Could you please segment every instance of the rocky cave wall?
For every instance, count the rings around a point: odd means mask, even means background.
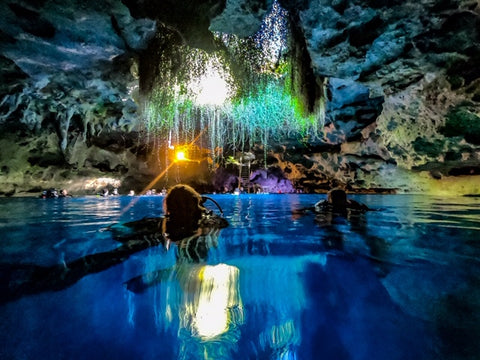
[[[452,0],[422,1],[378,0],[372,1],[350,0],[281,0],[280,4],[288,11],[295,29],[296,39],[311,61],[310,89],[324,89],[327,95],[325,128],[321,139],[300,142],[289,138],[280,146],[271,148],[268,161],[273,173],[278,170],[297,187],[309,191],[321,191],[336,183],[347,184],[352,190],[369,189],[396,189],[400,191],[450,191],[458,193],[480,193],[480,71],[478,66],[480,55],[480,7],[477,1]],[[212,30],[247,36],[255,33],[272,2],[252,0],[160,2],[127,0],[89,1],[13,1],[5,0],[0,5],[2,16],[0,20],[0,195],[34,193],[51,186],[68,188],[72,192],[89,193],[109,183],[121,182],[123,189],[142,189],[163,169],[159,156],[143,128],[139,68],[148,55],[149,44],[166,29],[175,33],[187,44],[213,50]]]

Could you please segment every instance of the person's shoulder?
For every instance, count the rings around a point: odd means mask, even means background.
[[[200,221],[199,224],[200,227],[211,228],[221,229],[229,226],[229,225],[228,221],[224,218],[216,214],[211,213],[207,213],[209,214],[204,215]]]
[[[331,209],[331,206],[327,200],[319,200],[314,206],[315,212],[323,212],[328,210]]]
[[[364,204],[361,203],[354,200],[349,199],[348,201],[347,199],[347,206],[349,209],[361,211],[367,211],[371,210],[369,207]]]
[[[163,217],[153,218],[146,217],[142,219],[124,223],[119,223],[113,224],[104,229],[110,231],[114,235],[115,240],[120,241],[130,240],[130,239],[145,235],[151,234],[160,233],[164,219]]]

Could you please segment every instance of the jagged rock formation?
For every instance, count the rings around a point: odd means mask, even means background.
[[[313,166],[327,167],[335,178],[364,187],[393,187],[415,190],[421,190],[430,185],[430,179],[462,174],[480,175],[478,144],[475,139],[478,135],[479,111],[479,74],[473,65],[480,53],[479,3],[474,1],[341,1],[305,2],[289,7],[289,2],[283,1],[284,6],[296,16],[305,36],[315,75],[329,77],[330,98],[326,134],[328,143],[341,144],[340,150],[314,155]]]
[[[301,144],[290,139],[269,154],[268,164],[281,170],[295,186],[310,191],[324,190],[334,182],[348,184],[352,189],[393,188],[410,191],[449,188],[462,193],[479,192],[480,162],[480,72],[477,65],[480,58],[480,4],[471,0],[374,0],[336,0],[332,1],[280,0],[280,5],[287,10],[292,23],[304,90],[313,103],[324,86],[327,92],[325,133],[322,139]],[[273,1],[263,0],[140,1],[132,0],[82,1],[78,0],[6,1],[1,2],[0,37],[0,195],[35,193],[49,186],[67,187],[74,192],[89,192],[110,182],[121,181],[123,187],[141,189],[162,170],[162,164],[142,126],[141,87],[148,89],[154,55],[163,43],[157,40],[168,32],[177,41],[212,51],[215,47],[211,31],[231,32],[243,36],[254,34]]]

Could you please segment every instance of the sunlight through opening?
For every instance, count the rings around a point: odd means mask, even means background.
[[[230,76],[221,66],[220,61],[214,56],[208,60],[204,74],[191,81],[188,87],[193,94],[194,101],[197,105],[214,106],[218,106],[224,104],[232,96],[233,90],[229,84],[228,80],[232,83]]]
[[[227,83],[223,77],[219,73],[215,71],[210,71],[202,77],[201,77],[198,83],[198,91],[196,96],[195,101],[198,105],[221,105],[227,101],[231,92],[229,87]]]

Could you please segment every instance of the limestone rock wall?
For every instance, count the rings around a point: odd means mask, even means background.
[[[305,36],[314,71],[317,76],[329,78],[329,101],[327,105],[327,121],[325,131],[325,143],[342,145],[305,156],[313,164],[309,169],[314,171],[317,179],[328,178],[363,188],[395,188],[408,191],[426,191],[430,189],[446,188],[441,183],[448,184],[454,192],[479,192],[478,182],[480,173],[478,148],[480,74],[474,64],[480,56],[480,5],[474,1],[355,1],[350,0],[328,1],[285,1],[280,2],[296,19]]]
[[[457,187],[456,191],[479,193],[480,159],[480,70],[480,7],[478,1],[464,0],[413,1],[381,0],[278,0],[288,12],[297,38],[310,57],[309,81],[317,85],[308,87],[319,97],[318,87],[326,86],[326,120],[322,138],[300,142],[294,139],[285,139],[283,146],[270,147],[268,165],[281,170],[294,185],[307,191],[322,191],[335,183],[345,184],[354,189],[396,189],[408,191],[422,191]],[[0,195],[35,193],[48,186],[66,187],[85,192],[85,184],[92,181],[122,181],[127,188],[146,185],[164,167],[155,144],[143,131],[140,86],[141,82],[139,64],[145,63],[149,44],[167,28],[187,44],[213,50],[212,31],[232,32],[243,36],[253,34],[273,2],[268,0],[217,1],[205,0],[195,2],[115,0],[18,1],[6,0],[0,3],[0,174]]]
[[[149,144],[144,142],[138,147],[138,105],[135,100],[138,95],[137,61],[139,52],[145,47],[156,29],[155,21],[148,19],[133,19],[128,8],[119,1],[67,1],[61,3],[53,1],[34,2],[24,1],[3,1],[0,5],[2,16],[0,20],[2,77],[0,92],[0,141],[2,145],[0,155],[0,194],[36,193],[47,187],[64,187],[76,192],[93,192],[104,184],[94,185],[90,188],[84,187],[96,178],[112,179],[151,176],[145,164],[145,150],[137,150]]]

